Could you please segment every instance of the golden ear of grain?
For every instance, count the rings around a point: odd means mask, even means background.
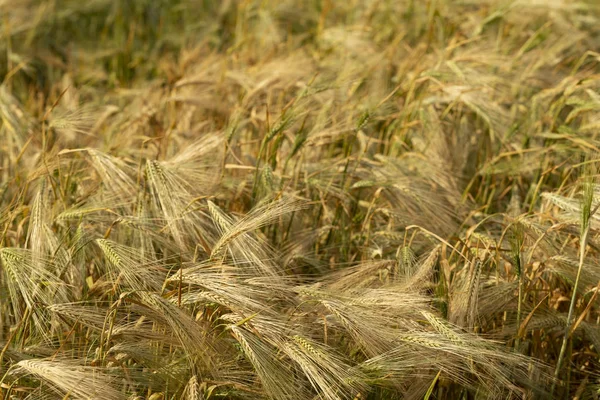
[[[426,311],[422,311],[423,315],[435,330],[439,333],[447,337],[452,342],[460,345],[464,343],[460,336],[455,332],[451,328],[445,321],[437,317],[431,313]]]
[[[262,340],[254,334],[236,325],[230,325],[229,327],[233,335],[240,345],[244,354],[252,364],[261,382],[264,389],[268,396],[277,399],[288,399],[301,398],[307,396],[302,387],[297,385],[294,380],[291,370],[277,356],[277,349]]]
[[[134,249],[116,243],[106,239],[97,239],[96,242],[105,256],[108,262],[109,270],[113,272],[113,278],[118,282],[121,278],[127,286],[134,290],[159,290],[163,284],[163,276],[158,270],[157,263],[144,259],[142,255]]]
[[[15,373],[20,374],[30,375],[45,382],[54,390],[62,396],[67,396],[71,395],[80,398],[88,398],[92,397],[101,400],[117,400],[126,399],[122,392],[116,389],[116,380],[108,375],[103,373],[101,369],[77,364],[70,360],[58,359],[30,359],[17,362]]]
[[[230,227],[213,247],[211,255],[213,259],[220,255],[228,244],[239,236],[257,229],[271,222],[276,220],[282,216],[301,209],[303,203],[294,199],[284,199],[286,198],[267,203],[252,210],[247,216],[230,226]],[[215,206],[212,205],[213,214],[219,215]],[[222,222],[218,222],[221,227]],[[223,219],[219,216],[218,218]]]
[[[292,339],[284,344],[282,349],[288,357],[297,364],[318,394],[323,397],[330,400],[346,397],[355,397],[366,391],[366,386],[364,382],[364,378],[358,370],[351,368],[341,359],[333,353],[323,348],[317,348],[318,345],[301,336],[295,335]]]
[[[190,378],[185,387],[182,396],[183,399],[188,400],[204,400],[205,398],[202,391],[196,375],[195,375]]]

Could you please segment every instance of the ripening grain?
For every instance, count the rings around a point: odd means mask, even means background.
[[[600,148],[600,5],[594,0],[552,1],[275,0],[215,1],[159,0],[0,0],[0,252],[0,399],[307,399],[494,399],[597,398],[600,394],[600,261],[600,188],[597,183]]]

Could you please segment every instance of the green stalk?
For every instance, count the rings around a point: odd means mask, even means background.
[[[522,310],[523,296],[523,281],[522,274],[519,274],[518,291],[518,297],[517,320],[517,336],[521,325]],[[520,339],[518,335],[516,339],[515,346],[516,350],[519,351]]]
[[[518,280],[518,294],[517,317],[517,336],[515,342],[515,347],[518,352],[520,340],[518,333],[521,324],[522,316],[523,290],[524,279],[523,278],[523,268],[521,254],[521,250],[523,245],[524,239],[523,226],[517,221],[512,227],[512,237],[510,241],[513,261]]]
[[[579,253],[579,263],[575,283],[573,289],[563,340],[556,366],[551,391],[551,396],[555,395],[554,394],[557,381],[562,368],[572,325],[572,319],[574,311],[577,291],[585,258],[585,250],[587,243],[589,231],[589,223],[591,215],[596,211],[597,207],[592,212],[593,190],[593,186],[590,182],[586,182],[584,186],[584,196],[582,202],[582,210],[581,235]]]

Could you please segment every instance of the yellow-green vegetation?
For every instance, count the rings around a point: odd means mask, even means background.
[[[600,2],[589,0],[0,0],[0,399],[356,399],[506,399],[563,398],[594,399],[600,398],[600,193]]]

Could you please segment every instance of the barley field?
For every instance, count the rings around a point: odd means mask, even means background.
[[[0,0],[0,399],[196,400],[231,399],[314,400],[421,399],[600,399],[600,35],[600,1],[589,0]]]

